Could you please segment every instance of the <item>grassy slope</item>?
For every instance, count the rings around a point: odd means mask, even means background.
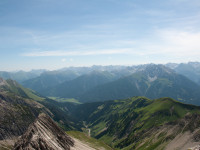
[[[19,84],[15,81],[11,80],[7,80],[7,84],[8,82],[9,86],[5,88],[8,88],[9,91],[18,95],[28,98],[38,101],[41,101],[45,99],[46,98],[44,98],[40,96],[34,91],[30,89],[25,88]]]
[[[66,98],[52,97],[47,97],[58,102],[69,102],[78,104],[82,104],[76,99],[72,98]]]
[[[109,101],[99,105],[95,111],[90,115],[87,121],[90,129],[91,127],[91,132],[92,136],[96,137],[102,140],[113,147],[117,147],[124,148],[134,142],[135,134],[146,132],[146,131],[155,127],[158,127],[168,122],[175,121],[183,117],[187,114],[200,113],[198,106],[188,105],[181,103],[169,98],[164,98],[158,99],[153,101],[143,97],[135,97],[130,99],[122,100]],[[159,141],[157,141],[157,146],[159,146]]]
[[[112,150],[112,148],[107,145],[103,142],[91,137],[87,136],[85,133],[77,131],[68,131],[67,134],[73,137],[74,138],[75,138],[83,142],[88,144],[90,146],[98,150],[103,150],[101,149],[108,150]]]
[[[59,123],[62,127],[68,130],[71,129],[77,125],[75,124],[73,120],[72,122],[68,115],[68,108],[69,110],[71,106],[72,108],[74,103],[72,103],[64,102],[60,103],[54,100],[49,99],[41,96],[39,94],[32,90],[27,88],[25,88],[19,84],[15,81],[11,80],[6,80],[7,84],[3,87],[2,87],[4,91],[6,91],[8,95],[12,96],[13,98],[17,95],[26,99],[30,101],[31,100],[38,102],[43,105],[50,110],[53,115],[54,115],[53,119]]]

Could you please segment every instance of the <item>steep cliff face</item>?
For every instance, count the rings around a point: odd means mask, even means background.
[[[43,105],[36,102],[32,100],[23,98],[17,95],[3,91],[4,92],[0,92],[0,140],[11,139],[14,137],[22,135],[26,130],[31,123],[38,117],[39,113],[43,112],[48,114],[52,116],[52,113],[45,107]]]
[[[27,130],[20,138],[16,143],[14,147],[14,150],[34,149],[41,150],[69,150],[71,146],[75,145],[74,144],[74,141],[60,128],[56,125],[56,124],[50,117],[45,114],[40,114],[39,116],[33,124],[31,124]]]

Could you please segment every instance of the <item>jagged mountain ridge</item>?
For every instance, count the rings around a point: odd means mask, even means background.
[[[57,97],[71,98],[75,98],[82,102],[95,101],[109,100],[116,99],[121,99],[134,96],[145,96],[152,99],[162,97],[171,97],[180,101],[193,104],[200,104],[197,99],[200,95],[198,91],[200,90],[200,86],[190,80],[182,75],[178,74],[172,69],[168,68],[163,65],[148,64],[138,66],[123,68],[125,70],[129,70],[128,73],[123,73],[125,76],[121,75],[116,75],[123,70],[111,70],[114,72],[104,71],[92,71],[88,74],[82,75],[74,79],[60,84],[54,87],[51,87],[41,91],[41,94],[48,96]],[[132,69],[132,74],[127,76],[130,73]],[[115,72],[120,71],[117,73]]]
[[[120,78],[120,77],[129,75],[134,72],[144,67],[142,66],[97,66],[94,66],[90,67],[71,67],[58,70],[45,72],[38,77],[28,80],[22,83],[22,85],[28,88],[30,88],[46,96],[54,94],[55,95],[58,93],[59,96],[59,91],[55,89],[59,88],[64,87],[66,86],[66,90],[68,87],[67,83],[73,85],[78,81],[83,82],[84,78],[86,80],[87,76],[91,76],[92,78],[92,74],[94,75],[96,71],[96,76],[102,76],[100,75],[106,74],[109,76],[113,76],[113,80],[116,79]],[[85,86],[87,90],[87,85],[85,85]],[[74,80],[75,78],[75,81],[71,81]],[[81,87],[84,86],[83,84]]]
[[[58,127],[54,121],[48,116],[45,114],[40,114],[39,116],[33,124],[31,124],[27,130],[20,138],[16,143],[14,147],[14,150],[32,149],[43,150],[70,150],[70,147],[74,146],[74,142],[62,129]]]
[[[42,93],[42,92],[44,89],[52,87],[57,85],[66,81],[72,80],[79,76],[79,74],[73,71],[46,71],[39,76],[35,78],[30,79],[23,82],[22,85],[28,88],[30,88],[38,92]]]
[[[56,121],[61,125],[67,129],[72,129],[75,125],[72,126],[73,122],[71,121],[70,120],[68,115],[70,107],[74,107],[74,105],[69,103],[62,103],[62,104],[46,98],[44,97],[39,97],[35,92],[25,88],[20,85],[15,81],[9,80],[4,80],[0,78],[0,122],[1,125],[0,130],[0,140],[7,139],[9,138],[12,139],[12,137],[21,135],[27,128],[30,123],[32,123],[39,113],[43,112],[51,116]]]
[[[98,86],[92,89],[81,95],[80,100],[85,102],[90,101],[99,101],[106,100],[121,99],[134,96],[145,96],[149,98],[153,99],[161,97],[171,97],[180,101],[199,105],[200,103],[198,99],[200,96],[199,92],[200,90],[200,86],[183,76],[176,73],[172,70],[162,65],[157,65],[151,64],[153,65],[148,65],[141,71],[135,73],[131,75],[103,85]]]
[[[62,97],[73,98],[79,98],[80,95],[98,85],[104,84],[114,80],[116,76],[108,72],[104,72],[94,71],[90,73],[85,75],[80,76],[77,78],[73,80],[69,81],[67,81],[59,85],[52,88],[48,88],[41,92],[45,95],[48,96]]]
[[[40,112],[42,112],[46,113],[50,115],[54,115],[50,112],[50,110],[46,108],[46,107],[39,103],[34,101],[34,100],[23,98],[19,96],[12,93],[2,92],[0,92],[0,122],[1,126],[0,129],[0,140],[9,139],[11,139],[16,136],[22,135],[29,125],[31,123],[35,120]]]
[[[200,63],[198,62],[187,62],[189,63],[185,63],[177,64],[176,67],[175,65],[173,69],[178,73],[183,75],[190,79],[196,83],[200,85]]]
[[[41,101],[45,99],[45,98],[41,96],[41,95],[30,89],[25,88],[17,82],[13,80],[9,79],[7,80],[3,80],[5,79],[0,78],[0,90],[2,91],[6,91],[11,93],[15,93],[16,95],[20,95],[22,97],[32,99],[37,101]]]
[[[119,77],[126,76],[130,75],[130,74],[142,69],[147,65],[138,65],[136,66],[102,66],[82,67],[73,67],[65,68],[53,71],[42,70],[33,70],[28,72],[22,71],[14,72],[10,72],[0,71],[0,76],[4,78],[5,79],[11,79],[23,84],[24,86],[32,89],[38,92],[40,92],[46,88],[48,88],[52,86],[54,86],[68,80],[71,80],[77,77],[82,75],[87,74],[93,71],[107,71],[114,74]],[[166,66],[173,69],[174,70],[178,73],[183,75],[187,77],[193,81],[199,84],[200,80],[200,63],[198,62],[189,62],[187,63],[179,63],[181,64],[173,63],[169,63],[164,66]],[[47,79],[52,81],[47,83]]]
[[[4,71],[0,71],[0,77],[4,78],[6,81],[6,79],[10,79],[15,80],[20,83],[25,82],[23,81],[28,80],[34,78],[38,76],[43,72],[45,72],[45,70],[41,70],[43,69],[39,70],[33,70],[28,72],[22,71],[10,72]]]

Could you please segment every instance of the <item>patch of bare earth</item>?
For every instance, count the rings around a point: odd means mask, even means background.
[[[88,145],[88,144],[81,141],[75,138],[71,138],[74,140],[74,146],[69,148],[71,149],[69,150],[96,150]]]
[[[196,146],[194,145],[199,145],[200,143],[200,141],[197,142],[193,140],[193,137],[195,133],[199,131],[199,129],[196,130],[192,133],[188,131],[189,132],[181,133],[178,135],[171,141],[170,142],[166,147],[165,150],[185,150],[192,149],[192,147]]]

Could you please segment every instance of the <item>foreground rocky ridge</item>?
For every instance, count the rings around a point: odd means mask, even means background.
[[[71,145],[72,146],[74,145],[74,141],[60,128],[59,128],[53,120],[48,116],[44,114],[40,114],[39,116],[33,124],[31,124],[27,130],[16,143],[14,147],[14,150],[34,149],[41,150],[69,150]]]
[[[40,112],[42,112],[52,115],[52,113],[45,107],[43,105],[36,102],[32,100],[23,98],[19,96],[12,94],[4,92],[0,92],[0,136],[0,140],[11,139],[17,136],[19,136],[23,134],[31,123],[36,119]]]
[[[68,112],[68,107],[73,106],[72,104],[66,103],[59,103],[52,100],[48,99],[47,98],[38,96],[38,94],[33,91],[29,89],[27,89],[20,85],[16,82],[11,80],[4,80],[0,78],[0,129],[0,143],[2,139],[3,140],[10,140],[18,136],[21,136],[26,130],[30,124],[31,123],[33,123],[40,113],[44,113],[47,114],[52,117],[55,121],[60,123],[64,128],[69,130],[69,129],[73,128],[71,124],[70,125],[71,121],[69,121]]]

